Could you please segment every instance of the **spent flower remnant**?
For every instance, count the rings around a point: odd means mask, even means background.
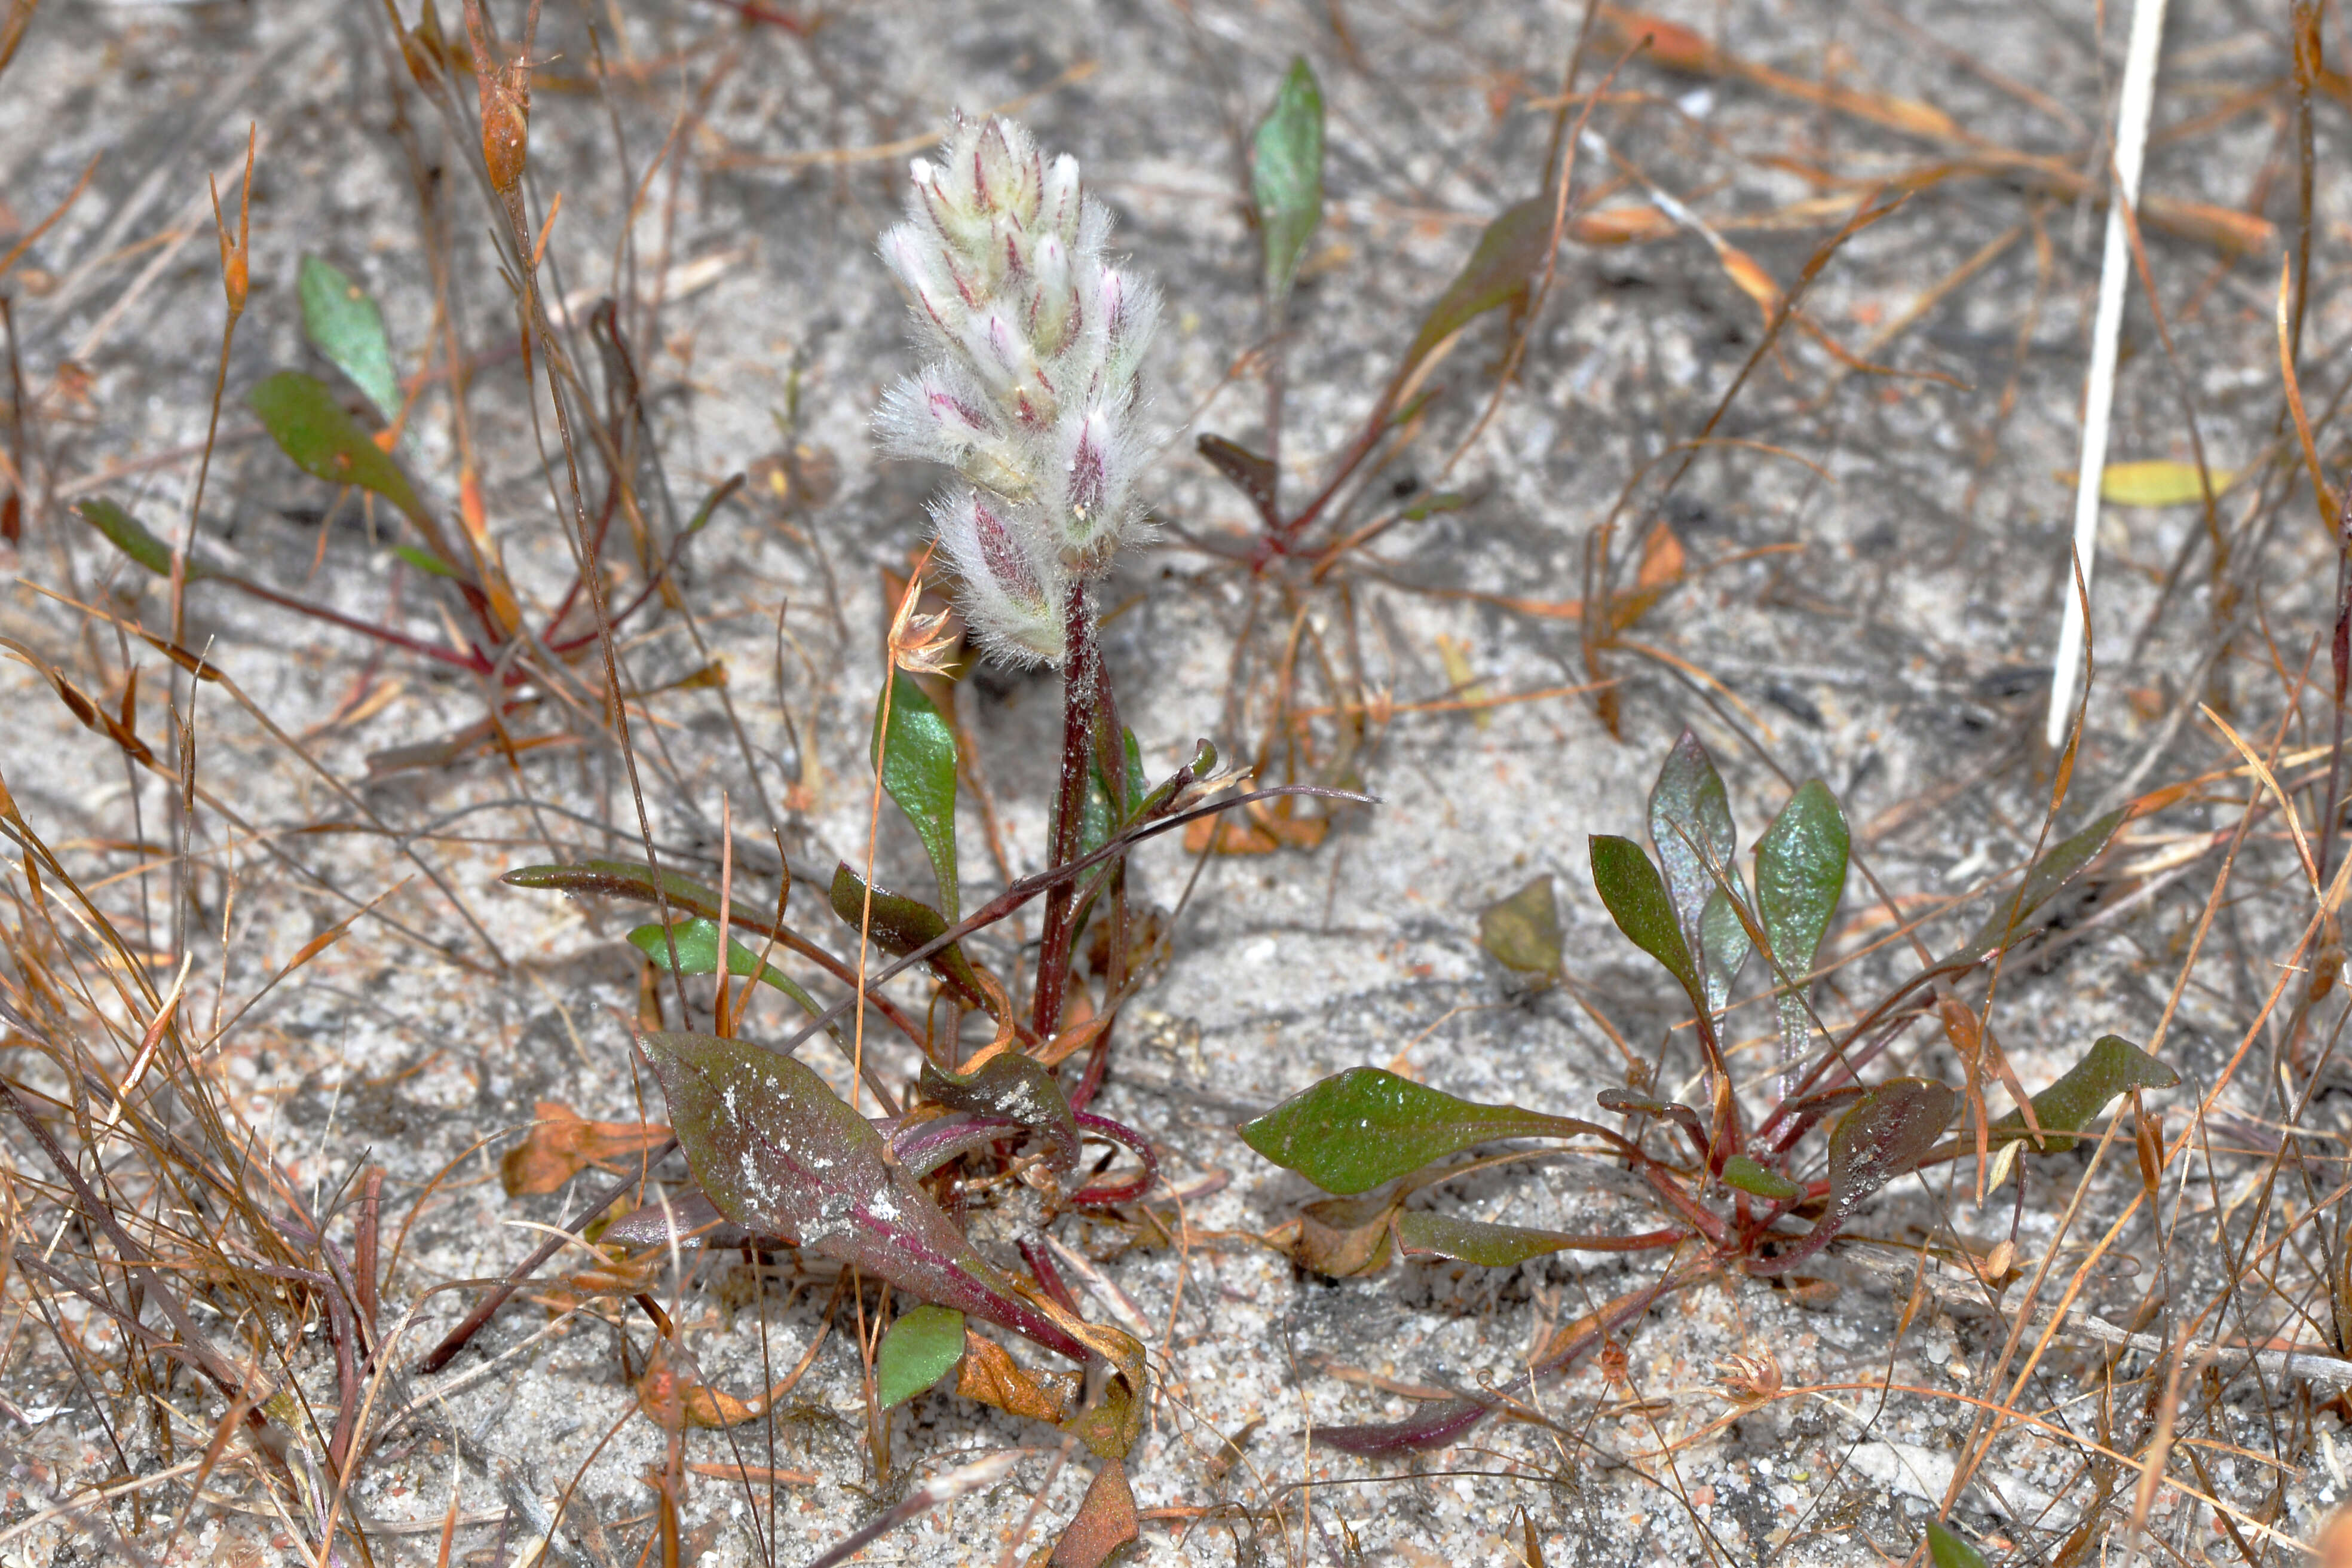
[[[1016,663],[1064,663],[1089,583],[1144,531],[1131,484],[1144,449],[1135,431],[1138,365],[1156,323],[1159,297],[1150,283],[1106,263],[1110,215],[1084,194],[1077,160],[1065,153],[1046,164],[1020,124],[993,117],[952,125],[939,161],[915,160],[908,219],[884,235],[880,250],[910,295],[926,365],[888,391],[877,419],[890,452],[950,464],[962,480],[932,505],[939,539],[964,585],[962,611],[988,651]]]

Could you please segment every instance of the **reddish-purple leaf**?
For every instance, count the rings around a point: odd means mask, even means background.
[[[883,1137],[803,1063],[745,1042],[682,1032],[646,1036],[645,1045],[665,1092],[673,1125],[693,1176],[721,1214],[756,1233],[796,1236],[804,1248],[848,1264],[927,1301],[955,1308],[1076,1360],[1087,1360],[1089,1348],[1013,1289],[920,1187],[885,1160]]]
[[[1050,1070],[1034,1058],[1014,1049],[993,1056],[969,1075],[950,1075],[926,1062],[919,1084],[924,1096],[935,1103],[978,1116],[1006,1119],[1041,1136],[1050,1148],[1053,1168],[1066,1171],[1076,1162],[1079,1132],[1073,1110]]]
[[[1958,1107],[1959,1096],[1943,1084],[1918,1079],[1899,1077],[1868,1089],[1843,1116],[1831,1137],[1828,1205],[1812,1230],[1780,1257],[1749,1264],[1751,1273],[1779,1273],[1822,1249],[1861,1203],[1893,1179],[1918,1166],[1933,1150]]]

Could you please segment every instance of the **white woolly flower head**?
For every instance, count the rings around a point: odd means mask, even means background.
[[[881,254],[908,292],[927,364],[887,392],[876,421],[889,452],[949,464],[969,483],[933,510],[940,542],[967,584],[966,619],[990,651],[1020,661],[1062,659],[1062,607],[1070,585],[1101,574],[1118,551],[1146,535],[1133,482],[1145,447],[1137,433],[1138,367],[1157,321],[1158,296],[1150,282],[1108,264],[1108,212],[1085,195],[1076,160],[1063,154],[1045,163],[1024,128],[992,117],[953,123],[937,159],[914,161],[907,219],[882,237]]]

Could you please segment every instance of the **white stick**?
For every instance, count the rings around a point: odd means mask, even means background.
[[[2124,206],[2137,207],[2167,0],[2136,0],[2117,113],[2115,158],[2117,199],[2110,203],[2086,392],[2082,451],[2078,470],[2073,550],[2080,563],[2084,592],[2078,596],[2070,566],[2063,577],[2063,616],[2054,664],[2046,733],[2052,747],[2063,742],[2084,651],[2084,604],[2094,574],[2103,475],[2109,432],[2119,334],[2131,258]]]

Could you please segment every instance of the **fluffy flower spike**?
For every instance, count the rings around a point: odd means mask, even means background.
[[[1071,584],[1101,574],[1119,549],[1139,542],[1145,531],[1132,486],[1144,447],[1136,432],[1138,368],[1157,321],[1158,296],[1150,282],[1108,265],[1109,214],[1085,195],[1077,162],[1066,154],[1045,163],[1026,130],[995,117],[953,124],[936,158],[913,163],[907,220],[884,235],[880,252],[910,297],[916,337],[929,361],[887,393],[877,421],[890,452],[952,466],[965,482],[932,508],[940,542],[965,584],[965,617],[989,652],[1014,662],[1060,662],[1064,655],[1063,609]]]

